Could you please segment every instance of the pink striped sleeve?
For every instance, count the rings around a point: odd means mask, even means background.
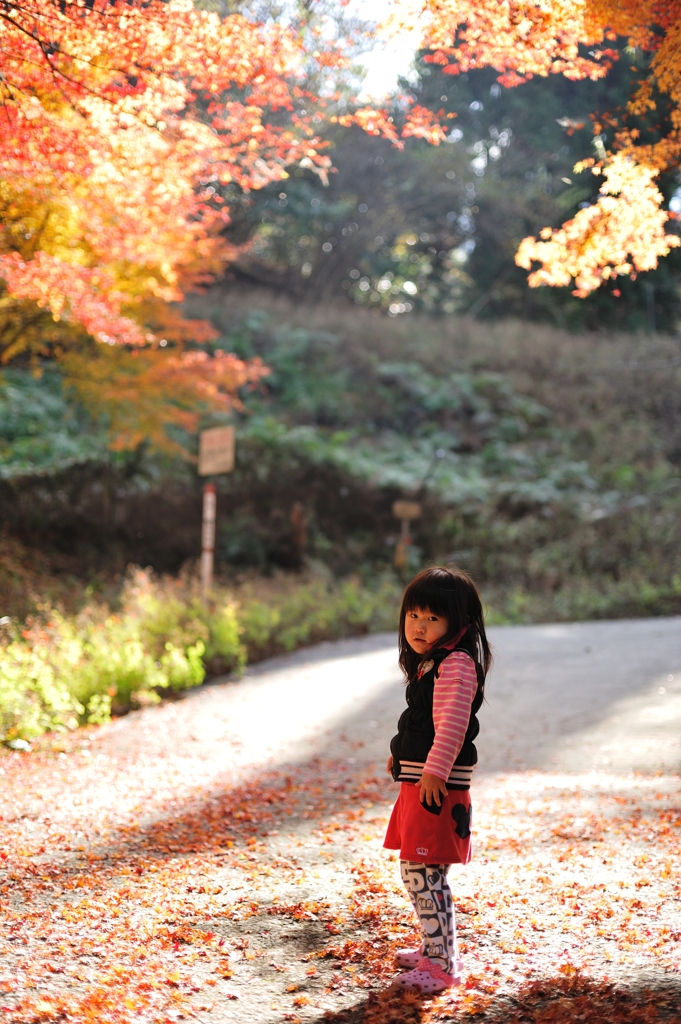
[[[451,654],[441,663],[438,676],[435,681],[433,701],[433,717],[435,729],[435,738],[423,770],[446,781],[462,746],[470,718],[471,707],[477,688],[477,679],[475,665],[471,657],[466,652],[458,651]]]

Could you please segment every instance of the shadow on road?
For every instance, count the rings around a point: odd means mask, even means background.
[[[370,995],[353,1006],[337,1012],[326,1012],[315,1020],[315,1024],[420,1024],[424,1021],[462,1021],[473,1017],[487,1024],[598,1024],[652,1024],[656,1022],[675,1024],[681,1020],[681,978],[670,980],[667,985],[650,987],[635,982],[627,989],[579,976],[569,978],[559,976],[525,984],[510,996],[492,997],[470,994],[460,990],[434,1003],[415,993],[398,993],[390,989]]]
[[[663,948],[679,939],[673,921],[672,867],[680,818],[654,792],[640,789],[633,803],[626,779],[613,780],[617,834],[608,808],[597,803],[593,812],[565,784],[563,777],[542,776],[532,814],[513,814],[513,794],[504,793],[504,806],[486,811],[488,833],[476,855],[477,888],[456,897],[461,940],[468,946],[466,986],[434,1003],[377,986],[393,976],[392,954],[399,944],[414,941],[412,917],[398,895],[396,865],[378,865],[377,846],[387,805],[396,792],[381,764],[370,764],[383,741],[371,727],[385,709],[382,694],[334,724],[323,757],[302,755],[270,767],[243,768],[239,779],[201,777],[194,792],[153,803],[141,823],[127,820],[78,851],[79,836],[48,836],[38,862],[21,854],[11,863],[16,929],[22,929],[51,977],[55,950],[76,942],[86,920],[97,971],[129,969],[152,950],[158,965],[143,970],[157,981],[155,992],[182,985],[195,1010],[214,997],[218,1024],[274,1024],[282,1019],[313,1024],[403,1024],[476,1019],[487,1024],[653,1024],[657,1021],[681,1024],[681,982]],[[187,743],[173,752],[187,758],[181,777],[192,781],[201,757],[218,757],[220,736],[198,748]],[[61,899],[59,930],[48,943],[36,932],[46,900]],[[139,782],[140,801],[154,797],[143,756],[126,766],[126,777]],[[614,896],[599,879],[622,845],[624,856],[607,877],[619,886]],[[530,792],[532,774],[515,774],[507,785]],[[620,891],[617,871],[642,889]],[[148,935],[142,925],[148,907],[157,915]],[[204,723],[216,709],[212,700],[202,709]],[[142,737],[149,717],[129,731]],[[565,955],[587,964],[581,975]],[[536,922],[549,902],[553,918]],[[545,979],[524,983],[528,970]],[[188,979],[169,969],[179,961]],[[634,976],[628,963],[645,963]],[[523,829],[536,837],[520,843]],[[663,886],[671,893],[658,904]],[[70,1000],[76,983],[68,980]]]
[[[96,884],[97,874],[103,874],[103,883],[113,870],[129,867],[138,877],[167,860],[199,854],[223,855],[234,847],[259,846],[283,828],[294,830],[304,825],[306,830],[318,828],[339,815],[355,821],[360,807],[368,803],[391,801],[397,789],[387,776],[382,780],[361,765],[349,766],[313,757],[306,762],[284,764],[275,769],[260,771],[232,786],[216,786],[210,796],[188,800],[185,806],[173,804],[147,824],[134,826],[125,824],[108,832],[105,838],[89,841],[87,858],[63,857],[49,863],[55,852],[48,839],[41,860],[43,870],[56,869],[61,882],[78,883],[79,876],[88,876],[90,884]],[[34,880],[35,868],[30,860],[17,863],[14,881]],[[342,832],[342,824],[335,829]]]
[[[89,840],[89,861],[61,858],[60,872],[62,877],[86,874],[91,878],[113,862],[128,863],[135,869],[141,857],[148,865],[181,855],[208,853],[219,854],[229,845],[263,840],[286,826],[312,828],[340,814],[352,816],[358,806],[369,801],[382,805],[382,811],[396,798],[397,788],[385,772],[383,759],[396,715],[392,715],[386,728],[386,694],[395,689],[399,701],[403,700],[399,683],[391,683],[376,698],[335,724],[324,739],[325,755],[290,758],[273,767],[247,766],[235,784],[215,783],[207,796],[205,785],[201,795],[170,801],[143,824],[113,826],[102,841]],[[19,865],[28,872],[32,871],[30,864]],[[477,771],[483,778],[486,773],[482,765]],[[44,859],[51,855],[49,844]]]

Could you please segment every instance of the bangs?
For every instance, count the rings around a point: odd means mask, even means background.
[[[431,570],[427,575],[421,574],[411,581],[404,594],[403,607],[404,613],[416,610],[428,611],[437,616],[448,619],[451,625],[452,614],[460,600],[459,588],[452,586],[453,581],[450,574],[445,572],[440,573],[436,570]]]

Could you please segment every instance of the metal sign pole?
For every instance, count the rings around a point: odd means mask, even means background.
[[[203,491],[202,540],[202,548],[200,570],[200,577],[201,595],[204,600],[208,597],[213,581],[216,515],[216,485],[212,483],[205,483]]]

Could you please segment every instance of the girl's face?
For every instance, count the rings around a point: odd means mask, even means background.
[[[449,624],[447,619],[436,615],[426,609],[412,609],[407,612],[405,618],[405,634],[407,642],[416,653],[421,654],[428,650],[434,643],[448,632]]]

